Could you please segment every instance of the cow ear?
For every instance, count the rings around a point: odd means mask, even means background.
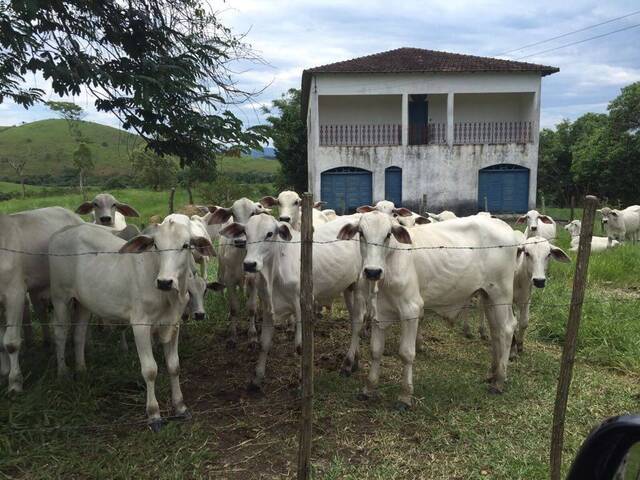
[[[551,255],[554,260],[564,263],[571,263],[571,260],[569,256],[561,249],[557,247],[551,247]]]
[[[75,210],[75,213],[82,215],[90,213],[93,209],[93,203],[87,201],[83,203]]]
[[[139,217],[139,214],[136,209],[125,203],[116,203],[116,209],[123,215],[127,217]]]
[[[398,225],[392,225],[392,233],[396,240],[400,243],[407,244],[411,244],[412,242],[411,238],[408,232],[405,227]]]
[[[375,207],[370,206],[368,205],[364,205],[366,206],[361,206],[356,209],[356,212],[361,213],[366,213],[371,212],[376,210]]]
[[[264,196],[259,202],[261,205],[267,208],[272,207],[278,205],[278,199],[272,196]]]
[[[546,215],[540,215],[539,219],[544,223],[547,224],[553,224],[553,220],[549,217]]]
[[[223,283],[217,282],[209,282],[206,287],[208,291],[209,290],[219,292],[223,291],[226,287]]]
[[[413,214],[409,209],[402,207],[400,208],[394,208],[393,211],[396,215],[403,217],[411,216]]]
[[[232,239],[237,237],[245,233],[245,226],[239,223],[235,222],[220,230],[219,234],[227,238]]]
[[[612,210],[610,214],[615,217],[619,216],[618,215],[618,213],[614,210]]]
[[[351,240],[359,230],[359,225],[351,223],[347,223],[342,227],[337,236],[338,240]]]
[[[215,213],[216,210],[221,207],[219,207],[214,205],[209,205],[206,207],[209,213]]]
[[[277,233],[283,240],[287,241],[291,241],[292,237],[289,225],[283,222],[278,225]]]
[[[433,222],[429,219],[423,216],[417,216],[415,220],[415,224],[420,225],[429,224]]]
[[[143,252],[147,250],[153,246],[154,241],[153,237],[145,235],[138,235],[130,240],[126,243],[120,248],[119,253],[139,253]]]
[[[200,216],[203,216],[209,213],[209,207],[201,206],[202,205],[197,205],[196,207],[200,214]]]
[[[196,237],[191,239],[190,243],[201,255],[213,257],[217,255],[210,241],[204,237]]]
[[[313,208],[320,210],[323,208],[321,207],[327,203],[328,202],[321,201],[319,201],[314,203]]]
[[[516,224],[525,223],[527,218],[526,216],[520,216],[515,222]]]
[[[226,208],[218,207],[213,213],[208,222],[209,225],[216,224],[220,224],[224,223],[229,220],[232,214],[231,208]]]

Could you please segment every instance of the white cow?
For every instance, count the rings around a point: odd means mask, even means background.
[[[373,282],[381,282],[377,300],[378,317],[372,328],[371,341],[372,362],[367,383],[362,392],[362,399],[375,395],[379,379],[380,362],[384,348],[386,327],[397,320],[401,326],[400,357],[403,363],[402,388],[398,398],[400,407],[405,408],[411,405],[413,392],[412,367],[415,356],[416,340],[419,319],[423,317],[423,308],[427,307],[448,318],[455,318],[477,292],[481,292],[492,335],[492,350],[491,391],[498,393],[503,391],[511,342],[516,323],[510,304],[513,298],[513,281],[517,248],[513,244],[513,230],[501,220],[472,217],[407,229],[394,223],[389,216],[378,212],[364,213],[358,221],[345,225],[339,235],[339,239],[350,239],[359,233],[363,260],[362,269],[364,278]]]
[[[102,193],[95,196],[93,200],[84,202],[76,209],[76,213],[83,215],[91,213],[94,219],[93,223],[114,228],[116,230],[123,230],[127,225],[124,216],[133,217],[139,217],[139,213],[132,207],[125,203],[119,202],[113,195],[106,193]]]
[[[556,223],[550,216],[541,214],[535,210],[530,210],[527,214],[519,217],[516,222],[518,224],[523,223],[527,224],[524,234],[526,238],[537,236],[542,237],[550,241],[554,241],[556,237]]]
[[[8,215],[0,213],[0,303],[4,308],[6,323],[0,322],[0,373],[3,378],[8,375],[8,388],[10,392],[22,392],[23,380],[19,362],[19,357],[22,341],[22,327],[23,315],[28,306],[25,302],[28,292],[38,318],[46,326],[48,322],[49,286],[49,267],[46,257],[51,236],[63,227],[85,223],[80,217],[70,211],[60,207],[49,207]]]
[[[299,352],[301,347],[300,312],[300,233],[296,231],[286,222],[280,222],[268,214],[251,217],[246,225],[234,223],[223,229],[221,235],[233,238],[245,235],[247,242],[247,254],[244,260],[244,271],[256,274],[259,297],[263,310],[263,320],[261,336],[261,349],[254,377],[249,388],[256,391],[261,388],[264,379],[267,359],[272,342],[274,321],[288,319],[293,316],[296,324],[295,350]],[[364,300],[356,288],[361,266],[358,243],[350,241],[336,242],[337,233],[353,219],[340,218],[327,224],[319,226],[314,232],[313,262],[314,300],[323,305],[343,294],[351,317],[353,327],[351,344],[343,365],[343,372],[349,374],[357,369],[359,336],[364,313]]]
[[[248,292],[247,305],[249,316],[248,339],[250,349],[256,348],[258,340],[255,322],[257,313],[257,293],[252,276],[246,276],[242,266],[246,253],[246,239],[243,235],[232,239],[221,236],[218,252],[219,267],[218,272],[218,289],[226,287],[229,307],[230,334],[226,344],[230,348],[235,348],[237,344],[237,325],[240,308],[239,290],[246,284]],[[271,211],[264,208],[262,204],[253,201],[247,198],[242,198],[235,201],[230,208],[216,207],[209,221],[213,225],[227,226],[233,221],[244,224],[254,215],[267,214]]]
[[[279,220],[290,223],[294,230],[300,231],[301,223],[301,207],[302,201],[299,195],[293,191],[283,191],[276,198],[272,196],[265,196],[259,201],[264,207],[269,208],[276,206],[279,208]],[[328,217],[323,214],[319,209],[326,202],[316,202],[312,211],[313,215],[313,226],[316,227],[329,221]]]
[[[442,222],[455,219],[459,217],[453,212],[446,210],[445,210],[438,214],[429,213],[427,214],[429,218],[434,220],[437,222]]]
[[[338,217],[337,213],[332,209],[324,209],[320,212],[329,220],[327,221],[332,221],[337,219]]]
[[[581,220],[574,220],[563,227],[571,236],[571,244],[570,251],[577,251],[579,246],[579,242],[581,230]],[[597,252],[618,246],[620,242],[613,240],[610,242],[608,237],[592,236],[591,243],[591,252]]]
[[[597,211],[602,214],[602,219],[610,244],[615,240],[622,242],[626,240],[636,243],[640,234],[640,206],[636,205],[625,208],[624,210],[611,209],[606,207]]]
[[[179,384],[178,338],[180,318],[188,302],[187,280],[192,263],[191,247],[197,249],[202,255],[214,256],[214,251],[210,241],[203,237],[193,237],[185,225],[171,219],[164,221],[146,234],[138,236],[127,242],[116,237],[103,227],[90,224],[85,224],[65,229],[52,236],[49,246],[49,265],[51,272],[51,297],[56,318],[55,332],[58,375],[66,374],[65,349],[68,326],[73,311],[77,324],[74,332],[76,369],[85,371],[84,345],[88,318],[92,314],[116,324],[126,324],[132,327],[147,393],[146,409],[150,426],[156,432],[161,426],[160,410],[155,394],[157,368],[152,349],[152,338],[155,333],[163,347],[172,393],[172,402],[177,416],[188,416]],[[89,251],[113,252],[113,254],[82,255]]]
[[[563,250],[553,245],[545,238],[538,236],[530,237],[525,239],[521,232],[515,232],[517,242],[522,244],[518,247],[517,254],[516,270],[514,280],[513,303],[517,316],[517,328],[514,335],[511,354],[512,359],[517,354],[522,353],[525,334],[529,321],[529,310],[533,287],[543,289],[546,284],[548,265],[551,259],[565,263],[571,263],[570,259]]]

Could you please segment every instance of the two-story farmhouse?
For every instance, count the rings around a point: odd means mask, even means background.
[[[487,209],[496,213],[522,212],[535,206],[538,153],[541,77],[557,72],[558,68],[527,63],[411,48],[401,48],[394,50],[305,70],[302,77],[302,114],[306,116],[308,131],[308,157],[309,191],[340,213],[383,199],[417,210],[425,194],[429,210],[449,209],[463,214]]]

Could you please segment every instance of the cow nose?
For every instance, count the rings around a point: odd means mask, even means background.
[[[242,240],[234,240],[234,246],[238,248],[245,248],[246,246],[246,240],[244,239],[240,239]]]
[[[364,271],[366,278],[370,280],[378,280],[381,276],[382,272],[382,268],[365,268]]]
[[[543,288],[545,287],[546,279],[544,278],[534,278],[533,281],[534,286],[537,288]]]
[[[200,321],[205,319],[205,313],[203,312],[197,312],[195,313],[194,314],[194,319]]]
[[[280,221],[285,222],[290,222],[291,218],[290,216],[280,216],[279,219]]]
[[[602,222],[603,223],[605,224],[609,221],[607,219],[603,219]]]
[[[100,217],[100,222],[103,224],[107,224],[111,223],[111,217],[109,216],[104,216]]]
[[[250,272],[251,273],[256,272],[257,262],[244,262],[243,264],[245,273],[246,272]]]
[[[166,280],[162,279],[157,279],[157,289],[166,291],[171,290],[173,282],[174,281],[170,279]]]
[[[536,231],[538,227],[537,226],[533,226],[532,225],[531,230]]]

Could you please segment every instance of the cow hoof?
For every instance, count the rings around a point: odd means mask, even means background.
[[[152,432],[157,433],[159,433],[162,428],[163,424],[163,423],[162,419],[155,419],[150,422],[149,423],[148,425]]]
[[[263,392],[262,386],[257,383],[253,380],[251,381],[250,381],[247,387],[247,392],[251,394],[262,394]]]
[[[503,388],[493,385],[491,385],[490,387],[489,385],[488,393],[492,395],[499,395],[503,394]]]
[[[303,346],[299,345],[295,347],[296,354],[298,355],[302,355],[302,347]]]
[[[258,349],[258,342],[255,340],[251,340],[253,341],[249,341],[248,346],[248,350],[253,351],[257,351]]]
[[[472,333],[468,332],[464,332],[464,334],[465,338],[470,339],[470,340],[474,338],[474,335]]]
[[[343,366],[340,371],[340,376],[345,377],[350,377],[352,373],[351,367]]]
[[[173,417],[177,420],[182,421],[189,421],[192,419],[192,415],[190,411],[191,410],[185,409],[182,413],[178,413]]]
[[[226,342],[226,348],[229,350],[235,350],[237,345],[237,343],[235,339],[229,338]]]
[[[393,405],[394,410],[399,411],[397,412],[403,413],[409,411],[411,408],[411,406],[406,404],[405,402],[398,400]]]
[[[371,399],[371,395],[368,394],[363,392],[359,392],[356,396],[356,398],[357,400],[365,402],[370,400]]]

